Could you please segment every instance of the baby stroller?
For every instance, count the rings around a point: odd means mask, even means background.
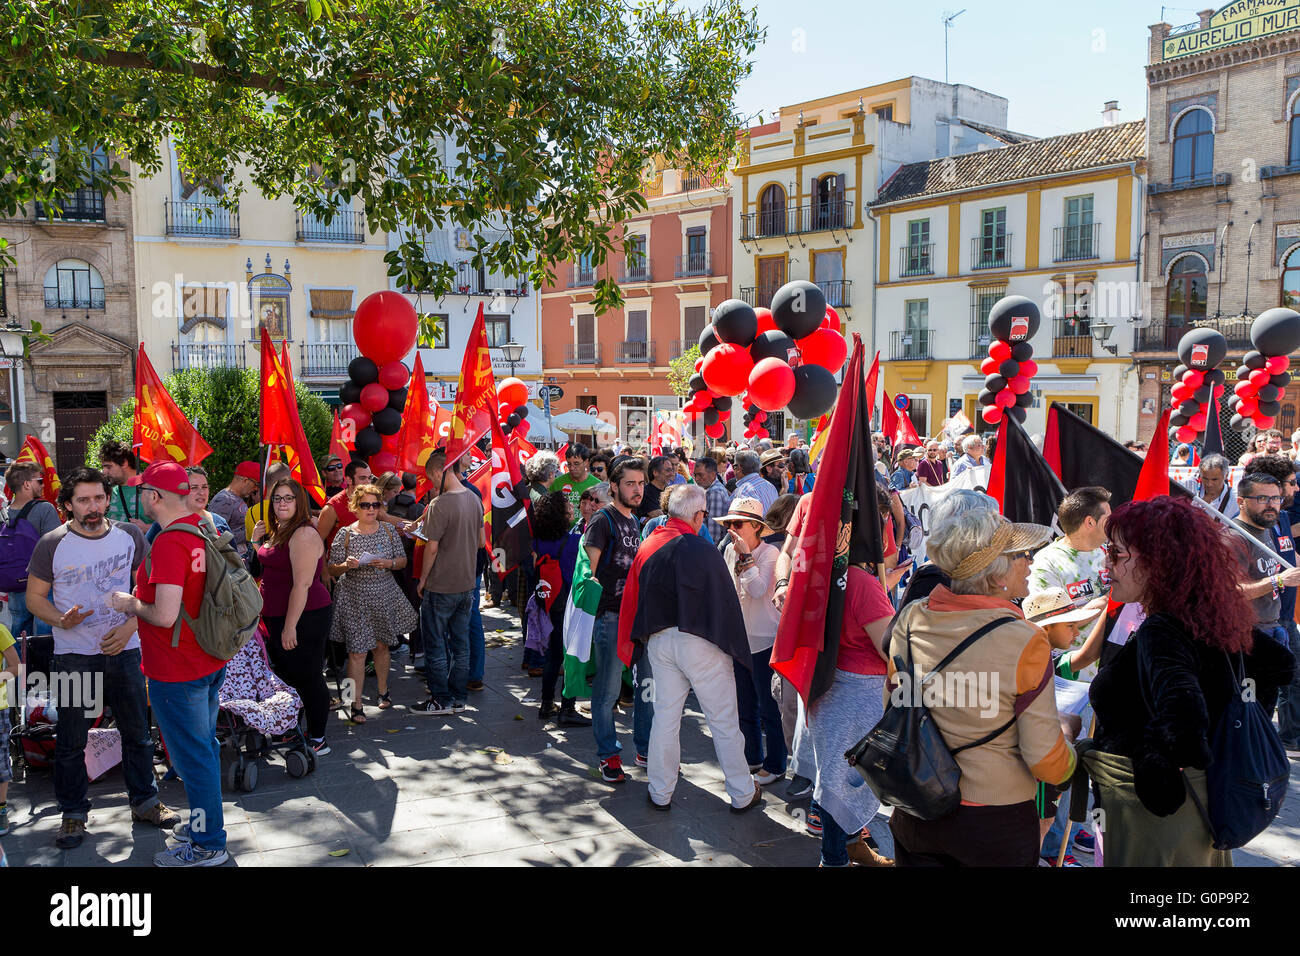
[[[223,760],[223,780],[227,789],[248,792],[255,790],[259,774],[258,758],[283,751],[287,772],[291,777],[300,778],[315,770],[316,757],[298,723],[302,704],[296,691],[281,680],[272,670],[264,644],[265,631],[260,627],[258,631],[229,662],[219,694],[217,733]]]

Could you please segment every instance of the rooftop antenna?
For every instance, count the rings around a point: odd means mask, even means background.
[[[942,18],[945,29],[945,84],[949,83],[948,53],[949,45],[949,32],[952,27],[952,22],[966,10],[964,7],[962,10],[951,14],[945,13]]]

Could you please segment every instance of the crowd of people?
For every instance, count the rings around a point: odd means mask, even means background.
[[[373,475],[363,461],[325,463],[328,498],[319,511],[284,463],[242,462],[214,495],[205,469],[155,461],[140,470],[128,446],[103,445],[100,469],[76,468],[63,478],[56,507],[43,499],[42,468],[25,462],[10,465],[1,550],[27,547],[25,585],[7,593],[11,630],[0,632],[4,671],[19,671],[15,634],[24,638],[27,670],[97,676],[118,730],[132,818],[172,831],[159,866],[214,866],[227,860],[215,720],[226,661],[207,652],[197,635],[213,568],[195,556],[224,541],[259,584],[262,633],[272,669],[301,698],[301,733],[316,758],[329,756],[330,712],[359,725],[398,705],[413,715],[465,715],[483,685],[485,650],[480,606],[516,606],[525,637],[521,668],[540,682],[538,721],[586,733],[600,779],[615,787],[629,780],[616,714],[631,714],[631,762],[645,772],[649,805],[670,812],[679,775],[681,714],[691,693],[705,717],[733,813],[762,807],[766,791],[807,806],[803,826],[821,839],[821,866],[1081,865],[1076,854],[1101,854],[1105,864],[1226,864],[1195,802],[1204,796],[1213,732],[1234,682],[1250,677],[1287,750],[1300,751],[1295,548],[1296,462],[1265,434],[1235,485],[1223,455],[1205,455],[1189,488],[1236,528],[1174,497],[1111,506],[1108,488],[1073,488],[1057,509],[1058,538],[1046,527],[1008,522],[980,490],[951,489],[930,513],[925,564],[913,566],[915,519],[899,494],[919,483],[938,487],[991,460],[979,435],[894,449],[880,432],[873,436],[884,561],[847,567],[843,621],[830,686],[807,702],[771,660],[809,519],[817,472],[804,439],[719,444],[693,459],[680,447],[657,454],[619,444],[596,452],[579,443],[533,455],[524,468],[533,553],[505,574],[492,567],[481,496],[439,448],[427,458],[424,497],[414,474]],[[925,701],[961,772],[961,807],[933,821],[895,809],[890,820],[895,857],[885,856],[869,830],[882,804],[843,755],[882,718],[899,685],[921,673],[934,682]],[[90,806],[85,755],[92,714],[60,706],[53,767],[61,849],[83,842]],[[1107,821],[1101,843],[1091,825],[1068,821],[1064,797],[1083,761]],[[190,805],[186,817],[159,801],[150,712]],[[589,660],[576,669],[566,655],[576,589],[593,595]],[[389,678],[402,665],[423,676],[426,697],[394,702]],[[7,831],[8,745],[0,740],[0,835]],[[0,683],[0,738],[10,733],[12,699]],[[979,674],[978,694],[962,682]]]

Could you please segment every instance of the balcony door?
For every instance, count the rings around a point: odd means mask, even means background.
[[[1097,253],[1092,249],[1093,228],[1093,195],[1072,197],[1065,200],[1065,231],[1063,247],[1064,258],[1070,260],[1091,258]]]
[[[576,331],[575,362],[585,364],[592,364],[595,359],[595,314],[581,314],[576,317]]]
[[[1208,284],[1201,258],[1193,255],[1185,255],[1175,262],[1170,272],[1167,295],[1165,347],[1174,349],[1187,327],[1205,319],[1207,314]]]
[[[775,293],[786,281],[786,256],[773,256],[758,258],[758,299],[755,306],[769,306],[772,297]]]
[[[844,305],[844,252],[839,250],[824,252],[816,252],[812,253],[813,265],[813,280],[823,291],[828,305],[838,308]]]

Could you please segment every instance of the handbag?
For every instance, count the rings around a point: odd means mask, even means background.
[[[916,680],[908,705],[893,707],[891,698],[880,721],[845,754],[845,759],[855,767],[881,802],[891,805],[923,820],[936,820],[956,810],[961,800],[961,770],[955,759],[957,753],[989,743],[1007,730],[1050,682],[1052,671],[1047,667],[1045,678],[1035,689],[1017,698],[1012,718],[993,731],[972,742],[950,750],[932,716],[922,702],[922,690],[926,681],[942,673],[949,664],[978,641],[1003,624],[1018,619],[1007,616],[987,623],[966,638],[926,675]],[[910,624],[905,637],[907,661],[896,654],[893,659],[896,672],[911,676]]]

